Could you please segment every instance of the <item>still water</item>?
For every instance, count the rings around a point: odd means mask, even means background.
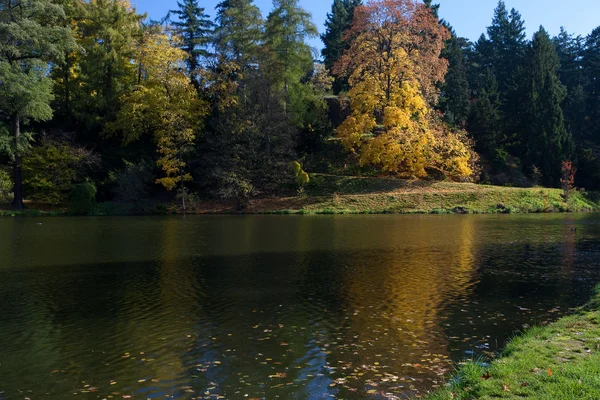
[[[0,219],[0,399],[217,399],[406,399],[442,385],[454,362],[498,351],[509,337],[529,325],[550,322],[585,302],[600,277],[600,215],[417,216],[257,216]]]

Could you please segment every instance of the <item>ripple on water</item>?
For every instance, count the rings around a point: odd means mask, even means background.
[[[559,217],[479,218],[422,218],[383,216],[379,218],[248,218],[114,220],[94,226],[94,219],[67,219],[69,235],[48,235],[26,234],[10,243],[15,227],[0,227],[0,240],[9,241],[9,254],[0,254],[0,260],[12,264],[0,270],[0,398],[30,397],[62,400],[85,392],[89,398],[220,398],[233,399],[403,398],[440,386],[455,360],[496,351],[514,331],[539,322],[554,320],[585,300],[600,274],[597,267],[600,228],[597,215],[567,222]],[[23,246],[43,249],[19,258]],[[119,254],[109,254],[118,242]],[[577,223],[576,235],[569,228]],[[25,232],[33,226],[17,227]]]

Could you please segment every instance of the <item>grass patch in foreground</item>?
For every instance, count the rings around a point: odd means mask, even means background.
[[[466,399],[525,399],[556,400],[579,399],[600,400],[600,285],[596,288],[593,300],[575,315],[566,317],[548,326],[533,328],[510,342],[500,356],[488,365],[480,362],[469,362],[461,366],[448,386],[426,397],[427,400]]]

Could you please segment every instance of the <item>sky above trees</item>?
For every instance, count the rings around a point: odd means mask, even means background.
[[[507,0],[506,4],[509,9],[514,7],[521,13],[526,23],[529,40],[542,24],[551,35],[558,34],[560,27],[563,26],[571,33],[586,35],[596,27],[600,25],[600,3],[596,0],[585,0],[570,4],[560,0]],[[441,5],[440,16],[450,22],[460,36],[476,40],[490,23],[498,0],[439,0],[435,2]],[[149,17],[155,19],[161,18],[171,9],[175,9],[177,0],[132,0],[138,11],[148,13]],[[331,1],[326,0],[301,0],[300,5],[307,10],[312,13],[313,22],[317,25],[320,33],[324,31],[323,25],[325,21],[327,12],[331,10]],[[220,0],[205,0],[200,3],[213,18],[215,14],[214,9]],[[272,4],[271,0],[255,0],[255,4],[260,8],[264,16],[271,10]],[[318,49],[322,48],[322,42],[318,39],[314,39],[309,43]]]

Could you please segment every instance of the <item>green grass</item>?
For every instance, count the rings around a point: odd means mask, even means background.
[[[575,192],[568,201],[564,201],[561,189],[531,188],[518,188],[438,181],[407,180],[388,178],[324,175],[326,174],[311,174],[311,181],[301,196],[285,195],[253,198],[244,213],[252,214],[455,214],[523,213],[600,211],[600,199],[581,192]],[[148,215],[181,213],[182,211],[177,204],[157,201],[150,199],[138,205],[110,202],[97,204],[92,215]],[[194,207],[188,208],[187,213],[210,214],[238,213],[234,200],[229,201],[205,199],[198,202]],[[35,215],[64,215],[66,211],[37,211],[33,210],[17,213],[7,210],[0,210],[0,216]]]
[[[22,211],[0,210],[0,217],[30,217],[53,216],[63,216],[68,214],[65,211],[61,210],[44,211],[36,209],[27,209]]]
[[[590,303],[575,314],[544,327],[536,327],[513,339],[500,356],[489,364],[475,361],[468,362],[459,367],[454,377],[446,387],[426,397],[429,400],[503,399],[530,399],[551,400],[584,399],[595,400],[600,399],[600,286]]]
[[[600,205],[584,193],[576,192],[565,202],[560,189],[502,187],[464,183],[425,181],[413,181],[394,179],[362,177],[344,177],[316,174],[311,176],[311,183],[303,197],[289,198],[288,202],[278,202],[290,213],[318,214],[409,213],[443,214],[454,213],[531,213],[577,211],[595,211],[600,209]],[[264,204],[257,200],[249,212],[273,213],[278,212],[276,208],[268,208],[274,204]]]

